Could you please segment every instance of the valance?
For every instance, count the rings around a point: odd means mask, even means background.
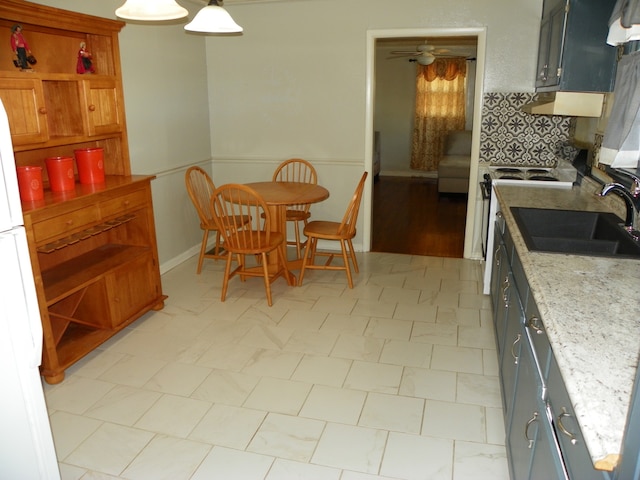
[[[460,76],[466,77],[466,60],[463,58],[437,58],[434,62],[429,65],[424,66],[420,65],[422,69],[422,74],[424,79],[429,82],[439,79],[450,81]]]
[[[607,43],[611,45],[616,45],[625,43],[631,41],[640,39],[640,0],[618,0],[615,5],[611,16],[609,20],[609,33],[607,39]]]

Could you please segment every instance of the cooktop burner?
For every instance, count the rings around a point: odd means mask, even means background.
[[[532,175],[528,176],[529,181],[530,180],[541,181],[558,181],[557,178],[551,176],[547,174],[545,175]]]

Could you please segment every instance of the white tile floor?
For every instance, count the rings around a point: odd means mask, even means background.
[[[342,272],[309,272],[302,287],[288,287],[281,278],[273,285],[274,305],[268,308],[261,279],[232,279],[226,303],[219,300],[223,262],[206,261],[202,275],[195,275],[195,257],[163,275],[163,290],[169,297],[163,310],[147,314],[68,370],[64,383],[44,387],[63,479],[236,480],[322,479],[363,480],[367,479],[492,480],[508,479],[496,357],[488,297],[481,295],[481,262],[391,254],[359,254],[361,271],[351,291]]]

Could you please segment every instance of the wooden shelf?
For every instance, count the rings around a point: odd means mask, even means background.
[[[44,290],[48,306],[60,301],[70,294],[85,288],[87,284],[93,283],[111,271],[135,259],[149,250],[148,247],[140,247],[128,245],[120,245],[108,244],[74,258],[49,270],[41,272],[44,285]]]

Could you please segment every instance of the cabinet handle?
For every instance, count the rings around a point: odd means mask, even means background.
[[[520,342],[521,338],[521,334],[519,333],[518,333],[516,338],[512,344],[511,350],[511,354],[514,360],[514,364],[517,365],[519,361],[519,356],[515,355],[514,350],[515,346]]]
[[[510,284],[508,276],[504,279],[503,286],[503,297],[504,307],[508,309],[509,303],[509,297],[507,293],[510,287]]]
[[[534,440],[530,439],[528,434],[528,430],[531,424],[537,421],[538,413],[539,412],[533,412],[533,414],[532,418],[527,421],[525,425],[525,429],[524,434],[526,440],[527,440],[529,449],[533,448],[534,444]]]
[[[88,111],[94,112],[96,109],[95,105],[91,104],[92,105],[89,105],[88,109],[90,110]]]
[[[545,64],[539,74],[539,78],[544,81],[546,81],[548,77],[547,75],[548,65]]]
[[[564,426],[562,422],[562,418],[567,417],[572,417],[572,415],[568,412],[567,411],[565,407],[562,408],[562,412],[558,417],[558,426],[561,432],[570,438],[570,442],[573,446],[577,444],[577,440],[576,436],[567,430]]]
[[[544,330],[540,320],[539,317],[538,317],[534,315],[528,320],[527,325],[529,327],[537,334],[541,335],[544,334]]]
[[[495,251],[494,256],[495,260],[495,264],[496,266],[500,266],[501,261],[500,260],[500,256],[498,255],[500,250],[500,246],[498,246]]]
[[[38,110],[39,113],[43,115],[47,113],[47,111],[45,107],[40,107]]]

